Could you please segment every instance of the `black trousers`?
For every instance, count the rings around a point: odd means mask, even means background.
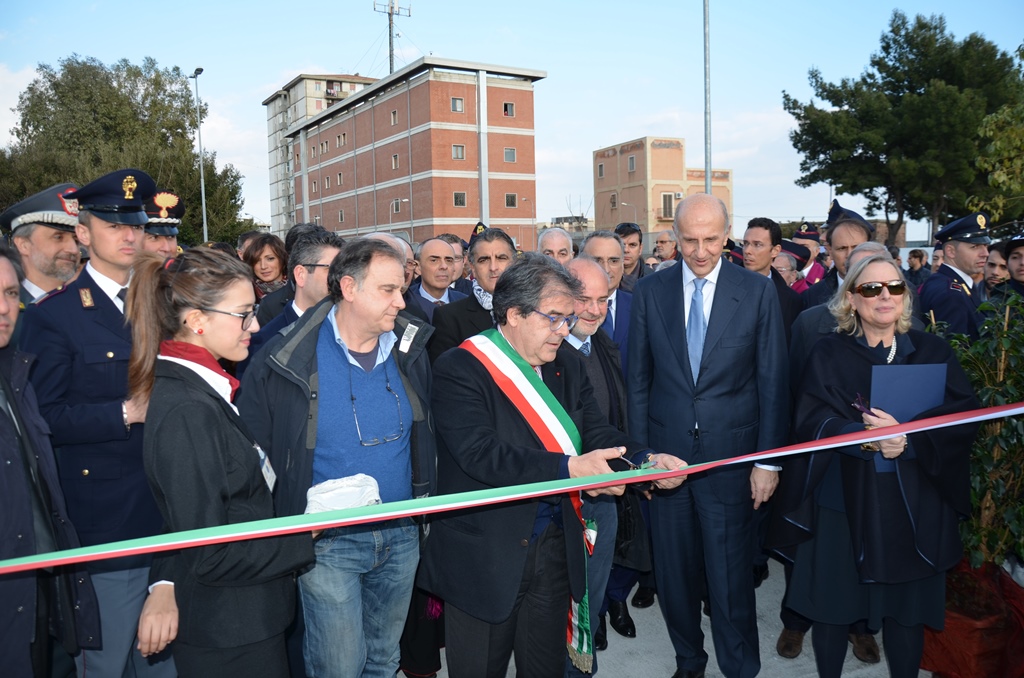
[[[510,657],[515,652],[516,675],[532,678],[562,678],[565,671],[566,646],[565,641],[570,592],[566,558],[566,545],[562,528],[552,523],[529,547],[522,580],[510,617],[502,623],[492,624],[477,619],[448,603],[445,609],[446,662],[449,675],[453,678],[505,678]]]

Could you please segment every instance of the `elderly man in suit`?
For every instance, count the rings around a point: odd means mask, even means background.
[[[472,293],[468,297],[436,309],[433,320],[435,331],[427,350],[432,362],[447,350],[456,346],[469,337],[495,326],[492,316],[493,293],[499,277],[516,258],[516,250],[512,240],[502,229],[488,228],[475,233],[469,243],[468,253],[473,273]]]
[[[679,204],[674,225],[683,264],[646,277],[635,287],[629,346],[629,434],[643,444],[673,452],[693,462],[706,462],[781,446],[787,441],[788,381],[785,336],[776,290],[769,278],[722,262],[721,254],[727,238],[728,214],[723,202],[708,194],[694,194]],[[707,660],[700,624],[702,583],[706,575],[716,655],[722,672],[731,678],[755,676],[760,668],[753,580],[751,576],[753,510],[769,499],[778,483],[777,468],[737,464],[700,473],[675,491],[658,493],[652,501],[651,512],[658,596],[676,654],[677,678],[703,677]]]
[[[438,490],[445,494],[610,473],[609,461],[628,454],[635,461],[649,458],[657,468],[678,469],[684,464],[674,456],[655,454],[630,442],[601,412],[579,354],[561,344],[577,321],[574,310],[581,284],[560,265],[546,256],[529,253],[503,274],[493,294],[493,309],[498,327],[470,338],[435,361],[434,411],[438,436]],[[578,493],[445,514],[433,523],[420,574],[423,586],[445,600],[448,673],[455,678],[504,677],[514,650],[518,675],[545,678],[561,678],[565,669],[567,616],[571,608],[582,626],[574,626],[570,653],[583,670],[589,670],[590,649],[582,611],[588,545]],[[681,478],[657,481],[667,488],[679,486]],[[622,491],[622,487],[594,491],[594,495]]]
[[[127,392],[131,334],[122,315],[132,267],[147,220],[142,203],[157,191],[153,180],[141,170],[125,169],[101,177],[63,198],[78,201],[79,217],[76,233],[79,241],[88,248],[91,259],[75,281],[54,291],[29,308],[24,321],[22,345],[31,347],[39,355],[31,376],[41,412],[49,425],[68,511],[84,547],[161,533],[163,523],[145,476],[142,459],[143,426],[149,402]],[[148,625],[156,608],[174,609],[174,587],[159,584],[148,599],[150,556],[134,556],[89,564],[100,607],[102,650],[83,650],[76,659],[80,675],[118,676],[134,670],[139,676],[175,675],[173,661],[167,652],[145,660],[136,649],[136,630],[145,603],[144,625]],[[160,612],[155,624],[164,624],[168,616]]]

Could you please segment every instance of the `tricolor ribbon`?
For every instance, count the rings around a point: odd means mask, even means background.
[[[433,514],[554,495],[574,491],[583,491],[639,482],[647,482],[697,473],[728,464],[761,461],[875,441],[905,434],[969,423],[981,422],[1024,414],[1024,402],[929,418],[894,426],[849,434],[691,466],[676,471],[644,470],[620,472],[582,478],[559,480],[402,501],[323,513],[299,515],[192,530],[61,551],[0,561],[0,575],[70,564],[165,551],[377,522],[399,518]]]

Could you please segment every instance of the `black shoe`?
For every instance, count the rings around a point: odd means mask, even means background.
[[[632,606],[638,608],[646,608],[654,605],[656,589],[649,587],[639,586],[631,601]]]
[[[606,619],[605,615],[599,615],[599,623],[594,635],[594,645],[595,651],[603,651],[607,649],[608,645],[606,627]]]
[[[636,629],[633,621],[629,613],[628,606],[625,601],[609,601],[608,613],[610,626],[619,634],[628,638],[636,638]]]
[[[704,678],[705,674],[705,670],[695,670],[679,669],[673,674],[672,678]]]
[[[755,565],[753,568],[753,573],[754,589],[758,588],[769,576],[769,568],[767,563],[760,565]]]

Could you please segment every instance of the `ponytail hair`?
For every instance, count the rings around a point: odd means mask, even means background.
[[[229,286],[236,281],[251,282],[251,270],[235,256],[229,256],[217,250],[204,248],[191,248],[171,259],[165,259],[156,253],[140,252],[136,258],[126,303],[126,319],[130,322],[133,342],[129,365],[129,395],[148,398],[152,391],[155,378],[155,367],[161,341],[175,338],[184,331],[183,316],[188,310],[204,307],[215,307],[222,299]]]

